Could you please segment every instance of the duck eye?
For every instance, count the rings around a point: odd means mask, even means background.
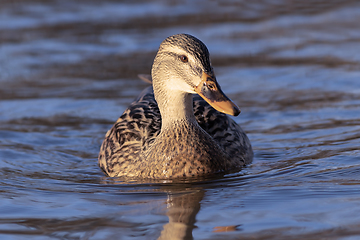
[[[180,57],[181,61],[185,63],[188,62],[188,57],[184,55],[181,55]]]

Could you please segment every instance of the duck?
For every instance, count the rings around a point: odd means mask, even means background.
[[[158,179],[166,179],[203,176],[237,170],[252,162],[253,152],[250,140],[242,129],[229,115],[236,116],[240,115],[240,109],[224,94],[215,76],[210,60],[208,49],[204,43],[192,35],[186,34],[177,34],[168,37],[162,41],[154,59],[149,80],[153,85],[145,89],[129,106],[106,134],[101,146],[98,158],[99,166],[108,177],[128,177]]]

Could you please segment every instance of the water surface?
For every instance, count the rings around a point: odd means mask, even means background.
[[[0,5],[0,239],[347,239],[360,239],[360,139],[360,43],[360,5],[355,1],[283,1],[279,0],[247,1],[127,1],[80,1],[4,0]],[[140,73],[150,74],[151,64],[160,43],[167,36],[183,32],[195,35],[208,46],[217,78],[223,89],[242,109],[242,113],[235,119],[247,133],[253,145],[255,156],[253,163],[239,172],[209,178],[168,181],[147,181],[107,178],[97,166],[97,156],[101,142],[106,132],[131,102],[147,85],[136,77]]]

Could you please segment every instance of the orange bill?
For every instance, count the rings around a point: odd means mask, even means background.
[[[209,75],[205,73],[202,74],[202,79],[199,85],[195,87],[194,91],[198,94],[214,108],[219,111],[223,113],[228,114],[235,116],[239,115],[240,114],[240,110],[222,91],[214,76]]]

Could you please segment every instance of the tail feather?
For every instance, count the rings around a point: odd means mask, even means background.
[[[148,83],[152,84],[152,80],[151,75],[145,74],[139,74],[138,77],[145,82]]]

